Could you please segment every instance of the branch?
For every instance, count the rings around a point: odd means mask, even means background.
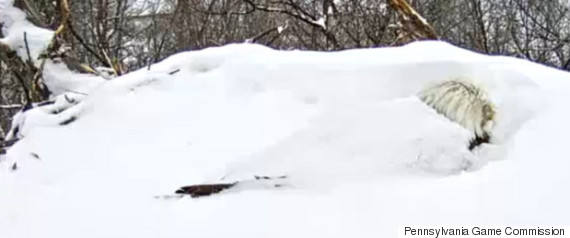
[[[26,85],[23,78],[13,69],[12,70],[12,74],[17,78],[23,89],[26,100],[26,104],[29,104],[33,102],[30,91],[31,91]]]
[[[245,11],[232,11],[228,10],[222,11],[215,11],[211,10],[215,1],[212,1],[208,10],[203,10],[193,5],[191,6],[193,10],[200,13],[218,16],[229,15],[247,15],[255,11],[255,8],[253,7],[250,8],[246,7]],[[245,2],[247,7],[248,6],[252,6],[249,3]]]
[[[61,0],[61,4],[62,20],[60,25],[56,31],[55,30],[55,35],[57,36],[59,35],[64,31],[67,26],[68,21],[70,16],[69,4],[68,4],[67,0]]]
[[[32,63],[33,65],[33,61],[30,53],[29,46],[27,38],[27,32],[24,31],[24,41],[26,48],[27,55],[28,57],[29,63]]]
[[[13,145],[18,141],[19,141],[19,138],[15,138],[13,139],[4,141],[0,141],[0,154],[1,154],[6,151],[3,149],[5,149],[12,146]]]
[[[283,30],[287,28],[287,26],[283,27],[279,26],[278,27],[274,27],[266,30],[251,38],[247,40],[248,42],[255,43],[262,38],[268,35],[273,32],[280,32],[280,28],[283,28]]]
[[[69,6],[66,0],[60,0],[61,2],[62,21],[57,29],[54,33],[54,35],[49,44],[41,55],[43,55],[43,58],[40,64],[39,68],[36,69],[36,72],[33,78],[33,89],[34,95],[38,96],[37,101],[42,101],[49,96],[49,92],[47,88],[44,84],[39,81],[43,76],[43,71],[46,61],[51,53],[56,51],[57,43],[56,45],[58,36],[62,34],[67,27],[70,15]]]
[[[328,40],[333,44],[335,48],[340,49],[344,48],[340,46],[335,36],[330,32],[324,29],[322,25],[317,23],[316,20],[305,11],[291,1],[288,3],[282,3],[289,6],[302,13],[303,15],[286,10],[285,9],[268,7],[269,6],[258,5],[251,0],[241,0],[243,1],[252,7],[256,10],[267,12],[278,13],[287,15],[299,20],[307,24],[316,28],[323,33]]]
[[[70,32],[83,47],[96,58],[106,67],[112,67],[106,63],[108,62],[103,58],[103,57],[98,54],[90,47],[85,42],[79,35],[75,30],[70,22],[68,24],[68,28]]]
[[[26,10],[28,10],[30,17],[36,21],[33,21],[37,24],[44,26],[45,26],[45,22],[42,18],[38,11],[36,6],[29,1],[31,0],[23,0],[23,1],[26,6],[25,5]]]
[[[0,105],[0,109],[18,109],[23,107],[23,105],[19,104],[11,104],[9,105]]]
[[[423,40],[423,39],[440,40],[436,32],[432,26],[420,15],[404,0],[389,0],[390,5],[398,14],[403,27],[407,32],[409,37],[413,40]],[[411,39],[405,39],[407,37],[399,36],[398,38],[399,40],[403,39],[407,42]]]
[[[193,185],[181,187],[175,191],[175,194],[188,195],[193,198],[208,196],[219,193],[226,190],[236,187],[249,188],[279,188],[285,186],[286,179],[289,178],[285,175],[281,176],[272,177],[268,176],[254,176],[254,179],[239,180],[234,182],[226,183],[202,184]]]
[[[161,37],[161,41],[159,45],[158,49],[153,59],[149,62],[148,68],[149,72],[152,64],[157,62],[160,55],[164,46],[164,44],[166,37],[166,33],[165,31]],[[168,25],[172,25],[174,22],[177,16],[180,11],[179,9],[179,7],[181,5],[177,4],[176,8]],[[156,22],[153,23],[156,24]]]

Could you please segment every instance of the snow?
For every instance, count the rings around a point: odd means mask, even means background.
[[[267,237],[395,237],[399,226],[422,225],[544,225],[553,226],[569,224],[569,160],[565,159],[569,116],[566,104],[570,98],[570,74],[514,58],[481,55],[440,42],[420,42],[400,47],[326,52],[278,51],[254,44],[238,44],[176,54],[153,66],[107,81],[95,79],[84,85],[70,80],[84,75],[53,74],[52,84],[82,92],[88,95],[60,91],[79,102],[71,105],[62,93],[50,108],[34,108],[20,115],[21,138],[0,161],[0,237],[12,238],[31,237]],[[424,86],[454,77],[469,78],[484,86],[497,107],[497,122],[493,142],[472,152],[467,149],[470,132],[440,115],[414,96]],[[168,198],[178,187],[200,183],[250,179],[254,176],[287,176],[285,186],[277,189],[262,187],[236,189],[200,199]],[[71,116],[79,118],[68,126],[59,126],[60,121]],[[46,112],[55,108],[68,109],[46,118]],[[14,162],[19,168],[12,172]]]
[[[23,59],[38,63],[40,54],[45,50],[53,38],[54,32],[50,30],[38,27],[27,21],[25,13],[13,6],[13,1],[9,0],[0,0],[0,24],[2,24],[2,32],[5,37],[0,40],[0,44],[4,44],[8,46],[13,50],[17,52],[18,56]]]
[[[166,4],[160,0],[136,0],[131,3],[127,11],[129,14],[136,15],[148,16],[159,12],[163,12],[163,9]]]
[[[60,95],[66,93],[73,93],[88,94],[100,86],[105,80],[101,77],[93,75],[85,74],[78,74],[71,71],[62,63],[56,63],[50,60],[45,62],[43,76],[44,82],[51,92],[56,95]]]
[[[319,20],[311,21],[315,24],[321,27],[326,30],[326,18],[325,20],[326,14],[325,16],[318,19]]]

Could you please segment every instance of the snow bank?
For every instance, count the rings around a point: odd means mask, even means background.
[[[34,113],[26,113],[25,135],[0,162],[0,237],[224,237],[237,235],[247,237],[394,237],[400,225],[562,225],[568,223],[566,202],[570,197],[566,190],[570,176],[564,170],[570,163],[562,158],[569,114],[562,103],[568,100],[569,74],[516,59],[484,56],[438,42],[423,42],[395,48],[353,50],[333,53],[272,50],[259,45],[239,44],[177,54],[151,67],[86,88],[90,94],[69,109],[78,120],[66,126],[34,122]],[[472,152],[467,149],[470,132],[440,115],[417,99],[415,94],[426,85],[454,77],[467,77],[485,86],[497,106],[498,116],[493,143]],[[171,195],[180,185],[247,179],[254,175],[271,176],[287,175],[286,187],[278,189],[239,189],[203,199],[165,199],[162,195]],[[82,91],[81,84],[74,84],[75,90]]]

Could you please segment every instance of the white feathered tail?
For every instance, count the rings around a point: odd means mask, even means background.
[[[489,99],[486,92],[480,87],[468,81],[459,79],[454,79],[430,86],[421,91],[417,96],[425,103],[433,108],[439,113],[469,130],[474,133],[474,138],[470,141],[469,150],[483,143],[489,143],[491,136],[493,127],[495,123],[495,115],[496,109],[493,103]]]

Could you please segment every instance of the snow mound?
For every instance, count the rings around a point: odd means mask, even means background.
[[[570,177],[564,170],[570,163],[560,158],[564,150],[564,134],[570,131],[567,122],[570,116],[561,102],[569,100],[570,74],[512,58],[484,56],[439,42],[422,42],[394,48],[352,50],[337,52],[276,51],[259,45],[237,44],[177,54],[153,66],[107,81],[96,79],[85,85],[78,84],[67,75],[52,78],[53,85],[88,93],[77,98],[76,104],[56,103],[52,106],[64,105],[63,115],[77,118],[63,127],[60,118],[46,124],[44,109],[35,108],[20,115],[18,120],[22,138],[0,161],[0,237],[185,237],[190,229],[197,237],[225,237],[236,234],[252,237],[394,237],[399,225],[466,224],[567,224],[569,208],[563,208],[570,194],[561,188],[567,185]],[[469,151],[470,132],[437,113],[415,96],[424,86],[457,77],[468,78],[483,86],[497,107],[497,117],[491,144]],[[207,198],[164,200],[161,195],[170,195],[180,186],[199,183],[250,179],[254,176],[278,176],[287,175],[286,186],[280,189],[238,189]]]

